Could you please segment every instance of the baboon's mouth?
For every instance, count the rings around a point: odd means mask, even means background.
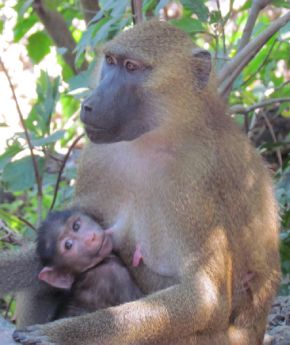
[[[104,234],[102,242],[96,253],[96,256],[104,257],[111,253],[112,248],[112,245],[110,237]]]
[[[88,131],[96,132],[103,131],[108,131],[108,129],[101,127],[95,127],[85,124],[85,130]]]

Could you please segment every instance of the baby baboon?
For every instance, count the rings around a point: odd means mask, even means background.
[[[102,229],[98,223],[89,216],[78,210],[66,210],[50,213],[39,229],[37,243],[37,252],[44,266],[39,274],[39,279],[54,287],[67,290],[66,294],[60,295],[62,301],[54,318],[75,316],[111,306],[117,305],[140,298],[142,293],[133,281],[128,271],[120,259],[112,253],[113,245],[111,235]]]

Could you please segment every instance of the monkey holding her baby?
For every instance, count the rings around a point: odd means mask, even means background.
[[[33,248],[17,253],[2,253],[0,259],[0,294],[14,290],[21,291],[22,298],[18,302],[18,327],[22,328],[14,333],[14,338],[22,344],[39,345],[134,345],[140,344],[193,345],[262,345],[267,315],[280,280],[279,254],[279,220],[270,177],[261,159],[244,136],[228,116],[211,73],[211,60],[209,52],[195,46],[185,33],[165,22],[152,21],[143,23],[121,33],[105,45],[98,84],[92,95],[83,102],[81,115],[90,143],[83,152],[79,164],[73,206],[102,219],[103,227],[112,229],[112,237],[122,260],[145,296],[137,300],[72,318],[65,318],[44,324],[31,325],[45,322],[54,306],[53,294],[45,293],[44,287],[35,283],[40,267]],[[141,249],[143,262],[133,270],[132,261],[137,244]]]
[[[62,301],[53,319],[80,315],[100,309],[121,304],[140,298],[143,294],[133,281],[128,271],[118,257],[112,253],[113,243],[109,230],[104,231],[92,217],[78,210],[67,210],[51,212],[38,230],[37,247],[37,252],[44,267],[39,274],[39,279],[56,288],[63,289],[67,292],[59,295]]]

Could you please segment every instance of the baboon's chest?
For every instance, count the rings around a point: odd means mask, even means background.
[[[143,158],[131,153],[123,154],[122,150],[117,149],[105,155],[112,156],[110,160],[97,159],[95,167],[86,173],[89,180],[86,184],[86,190],[81,191],[85,199],[90,200],[85,207],[91,209],[93,213],[101,214],[106,227],[115,227],[115,236],[122,257],[126,264],[138,279],[142,280],[142,285],[146,285],[148,291],[158,285],[163,287],[177,274],[176,265],[176,248],[172,248],[169,233],[175,225],[172,221],[171,199],[172,195],[171,191],[164,189],[164,170],[166,170],[166,164],[160,164],[156,156]],[[132,264],[136,245],[140,245],[143,258],[138,266],[133,269]],[[87,195],[92,196],[87,199]]]

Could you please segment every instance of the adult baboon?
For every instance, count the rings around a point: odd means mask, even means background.
[[[193,45],[190,38],[183,32],[169,24],[152,21],[137,26],[120,34],[104,47],[105,58],[101,68],[99,85],[83,104],[81,117],[91,142],[83,152],[79,166],[74,205],[102,218],[106,226],[115,227],[114,240],[121,249],[119,254],[129,268],[137,243],[141,249],[143,261],[137,268],[131,270],[141,290],[149,295],[139,300],[79,317],[31,327],[15,333],[15,338],[24,344],[93,345],[124,344],[261,345],[268,311],[279,281],[278,224],[277,210],[270,178],[260,158],[244,136],[225,114],[225,107],[216,92],[216,85],[210,76],[211,62],[209,53]],[[11,260],[8,266],[2,256],[0,274],[5,280],[17,270],[19,260]],[[25,274],[32,277],[33,264],[29,264]],[[1,292],[12,286],[2,283]]]

